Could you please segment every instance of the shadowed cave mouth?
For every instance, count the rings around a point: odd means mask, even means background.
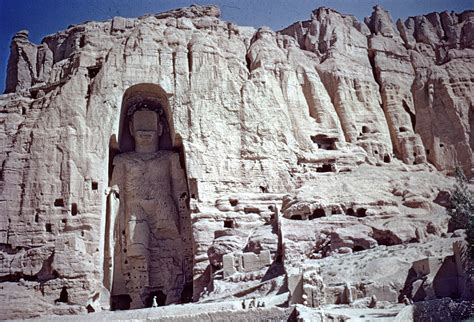
[[[164,294],[161,290],[159,291],[151,292],[147,298],[146,303],[146,307],[152,307],[153,303],[153,299],[155,298],[157,306],[164,306],[166,302],[166,294]]]
[[[337,143],[339,138],[329,137],[326,135],[322,134],[318,134],[316,135],[310,136],[311,140],[321,149],[330,150],[335,150],[337,149],[336,145],[336,141]]]
[[[317,209],[316,208],[310,216],[309,215],[309,220],[315,219],[318,218],[325,217],[326,215],[324,209],[320,208]]]
[[[335,172],[334,169],[334,164],[329,163],[325,163],[320,166],[316,168],[316,172],[323,173],[331,172]]]
[[[348,208],[346,211],[346,215],[356,217],[366,217],[367,215],[367,209],[362,207],[355,210],[352,208]]]
[[[357,252],[359,252],[364,250],[366,249],[361,246],[357,245],[353,247],[352,250],[354,253]]]

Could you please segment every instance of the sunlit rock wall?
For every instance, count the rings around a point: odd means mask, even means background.
[[[25,317],[48,313],[65,314],[106,307],[108,291],[103,288],[106,193],[109,184],[111,159],[118,147],[121,109],[126,91],[146,95],[152,94],[169,101],[170,136],[174,145],[184,156],[192,212],[194,244],[195,301],[209,281],[213,255],[220,261],[224,253],[240,249],[270,250],[273,260],[278,254],[276,236],[267,225],[270,206],[281,207],[285,195],[325,175],[348,172],[363,164],[386,167],[394,163],[421,164],[421,171],[434,171],[431,164],[441,171],[451,172],[457,163],[469,174],[472,167],[473,43],[473,13],[435,13],[392,23],[388,14],[378,7],[365,23],[325,8],[316,10],[309,21],[298,22],[279,32],[237,26],[219,19],[219,9],[212,7],[193,7],[133,19],[117,18],[104,22],[87,22],[46,37],[39,46],[28,42],[28,32],[19,32],[13,37],[8,67],[6,94],[0,97],[0,210],[0,277],[4,288],[0,293],[11,309],[0,312],[7,317]],[[55,306],[63,289],[67,289],[69,306]],[[226,219],[236,223],[231,232],[223,229]],[[444,181],[429,196],[447,187]],[[245,235],[250,228],[254,229],[252,237]],[[229,242],[228,234],[237,237]]]

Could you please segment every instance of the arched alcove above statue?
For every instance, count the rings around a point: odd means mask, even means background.
[[[130,121],[131,109],[143,107],[157,111],[160,117],[158,121],[161,123],[163,130],[159,140],[159,150],[173,150],[176,144],[172,115],[170,108],[169,100],[170,94],[166,93],[160,85],[148,83],[143,83],[134,85],[128,88],[123,95],[121,108],[118,141],[119,148],[121,153],[134,150],[134,141],[130,132]]]

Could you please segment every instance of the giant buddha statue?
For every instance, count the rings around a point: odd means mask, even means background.
[[[130,302],[130,308],[148,307],[155,296],[161,305],[188,301],[185,288],[192,283],[192,260],[189,211],[187,203],[188,191],[185,173],[180,163],[179,153],[168,150],[160,150],[159,139],[166,127],[166,119],[161,105],[153,101],[144,100],[131,105],[127,111],[128,126],[134,142],[134,150],[116,155],[113,160],[113,170],[110,185],[112,190],[119,202],[114,220],[113,275],[111,290],[112,299],[127,296]]]

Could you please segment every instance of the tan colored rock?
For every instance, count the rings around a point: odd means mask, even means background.
[[[412,84],[412,91],[416,113],[416,132],[420,134],[429,161],[435,165],[439,170],[445,169],[451,172],[456,164],[460,164],[469,174],[472,170],[472,146],[469,134],[470,125],[464,115],[469,114],[469,106],[472,106],[473,94],[471,76],[473,68],[471,43],[467,35],[472,28],[472,11],[467,11],[460,14],[444,12],[409,18],[404,23],[398,21],[397,26],[407,48],[409,48],[410,59],[415,71],[415,80]],[[446,115],[440,119],[434,115]]]
[[[225,305],[240,318],[243,300],[264,301],[266,309],[254,308],[259,318],[287,315],[278,308],[295,294],[295,302],[317,307],[337,303],[344,291],[341,281],[349,283],[353,306],[366,305],[372,296],[377,297],[377,308],[397,315],[401,308],[394,306],[413,262],[425,258],[451,256],[451,239],[447,237],[446,199],[453,182],[440,171],[449,171],[459,162],[468,173],[473,166],[469,115],[472,104],[472,14],[432,14],[393,25],[387,12],[377,6],[367,24],[324,7],[314,11],[310,21],[298,22],[280,32],[237,26],[220,20],[218,8],[195,6],[135,19],[115,17],[106,22],[87,22],[49,36],[38,46],[30,43],[23,31],[14,36],[8,71],[8,94],[0,96],[0,207],[3,211],[0,220],[0,296],[10,309],[0,312],[7,319],[88,312],[116,308],[116,301],[133,302],[133,307],[148,307],[147,298],[157,297],[157,305],[190,301],[190,280],[194,304],[159,309],[163,316],[179,316],[192,320],[210,318]],[[165,104],[158,151],[135,151],[129,125],[128,106],[149,100]],[[123,228],[132,222],[141,229],[116,229],[114,215]],[[136,246],[144,252],[124,255],[122,249]],[[345,317],[351,314],[329,308],[329,315]],[[126,318],[127,314],[105,312],[101,316]],[[148,124],[155,114],[149,114],[138,123]],[[290,288],[285,279],[297,275]],[[129,275],[140,279],[122,283]],[[133,220],[136,214],[146,214],[142,220]],[[290,267],[304,267],[294,275]],[[134,317],[148,314],[146,308]],[[318,319],[327,314],[317,310]]]
[[[386,120],[380,107],[381,101],[377,83],[375,82],[368,54],[367,41],[367,36],[370,32],[367,27],[358,23],[355,17],[342,15],[330,9],[321,8],[313,12],[311,22],[305,22],[307,32],[302,36],[305,40],[302,49],[310,50],[318,55],[320,62],[316,67],[336,109],[344,134],[346,141],[357,144],[365,149],[368,153],[376,159],[383,161],[386,154],[391,159],[392,147]],[[285,34],[294,35],[293,27],[280,31]]]
[[[35,82],[37,74],[37,70],[36,66],[37,62],[37,52],[42,64],[45,64],[43,50],[42,50],[40,55],[38,52],[38,48],[28,40],[29,31],[23,30],[16,33],[13,38],[10,47],[10,54],[7,69],[7,75],[5,93],[14,92],[30,88]]]

